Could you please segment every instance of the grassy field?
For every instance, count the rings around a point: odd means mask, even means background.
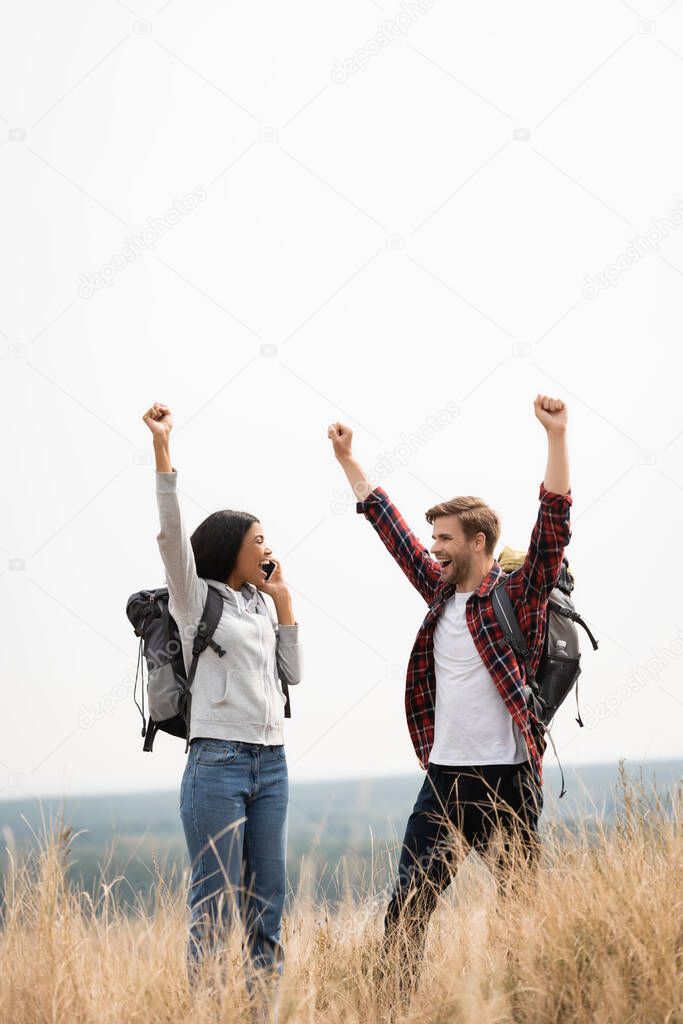
[[[515,893],[501,899],[485,866],[476,858],[467,859],[432,920],[420,984],[409,1006],[396,1003],[392,979],[379,970],[388,964],[379,956],[382,917],[387,894],[369,871],[363,891],[348,887],[332,905],[314,897],[304,865],[283,926],[287,961],[281,992],[280,1024],[387,1021],[442,1024],[575,1022],[579,1024],[683,1024],[683,794],[678,790],[665,802],[649,787],[632,783],[623,772],[609,827],[593,823],[589,831],[556,819],[545,827],[543,861],[534,880],[521,874]],[[8,852],[2,895],[2,930],[0,934],[0,1019],[15,1024],[35,1024],[40,1021],[105,1024],[140,1021],[235,1022],[248,1019],[238,934],[201,987],[192,995],[188,989],[183,963],[187,924],[183,887],[170,887],[163,871],[158,871],[151,887],[152,899],[124,912],[117,885],[107,881],[89,893],[70,880],[68,871],[74,836],[67,825],[44,836],[38,849]]]
[[[41,801],[22,799],[0,802],[0,831],[7,846],[18,854],[36,845],[37,839],[63,822],[73,828],[67,879],[96,897],[102,881],[115,885],[120,907],[134,907],[140,898],[154,897],[156,871],[160,869],[169,888],[182,886],[182,873],[189,863],[180,821],[178,787],[173,790],[71,797],[67,800],[45,799]],[[352,885],[362,894],[370,888],[380,888],[390,882],[391,864],[423,777],[421,771],[409,776],[292,783],[289,810],[288,875],[292,895],[304,884],[311,897],[334,904]],[[617,770],[616,764],[590,765],[566,769],[567,795],[559,801],[560,781],[556,765],[546,764],[545,802],[542,828],[557,820],[584,832],[610,823],[615,814]],[[683,776],[683,761],[661,761],[627,768],[630,777],[666,794]],[[0,883],[6,867],[6,858],[0,855]]]

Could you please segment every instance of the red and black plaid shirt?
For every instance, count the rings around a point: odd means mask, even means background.
[[[467,603],[466,620],[476,648],[524,739],[537,780],[542,785],[542,760],[546,742],[539,727],[524,698],[525,670],[504,640],[493,609],[491,591],[503,578],[530,650],[532,669],[536,672],[543,651],[548,598],[559,577],[564,550],[571,537],[570,520],[571,492],[564,495],[548,491],[541,482],[539,497],[540,505],[525,561],[520,568],[506,575],[497,561]],[[455,585],[443,583],[439,564],[411,531],[383,489],[378,486],[362,501],[357,502],[356,511],[366,516],[404,573],[430,607],[419,629],[409,660],[406,680],[405,705],[410,736],[421,766],[426,770],[433,742],[436,687],[433,653],[433,636],[436,623],[445,602],[455,591]]]

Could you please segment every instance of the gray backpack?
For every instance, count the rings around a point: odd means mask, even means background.
[[[219,658],[226,653],[212,638],[223,612],[224,601],[220,592],[209,583],[202,617],[193,640],[192,657],[189,674],[186,674],[180,634],[176,623],[169,611],[168,591],[166,587],[136,592],[129,597],[126,606],[126,614],[140,640],[133,698],[142,718],[143,751],[152,752],[155,735],[160,731],[186,739],[185,753],[189,748],[192,690],[199,658],[209,646]],[[289,689],[285,680],[280,680],[285,698],[284,718],[291,718]],[[146,663],[148,673],[147,688],[149,718],[145,720],[145,688],[144,669]],[[141,707],[136,698],[139,675],[141,679]],[[259,591],[258,600],[263,607],[264,601]]]
[[[167,588],[139,591],[129,597],[126,606],[126,613],[139,639],[138,660],[133,698],[142,716],[142,736],[146,739],[142,750],[152,753],[155,735],[159,730],[186,739],[186,753],[189,747],[189,736],[191,709],[191,690],[200,656],[209,645],[220,658],[226,653],[212,638],[223,611],[223,597],[209,585],[205,605],[193,644],[193,657],[188,677],[185,670],[180,634],[175,621],[169,611]],[[145,662],[148,670],[147,688],[150,717],[145,721],[145,687],[144,670]],[[137,703],[136,694],[139,674],[141,678],[142,707]]]

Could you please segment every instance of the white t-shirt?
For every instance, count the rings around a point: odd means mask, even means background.
[[[437,764],[452,765],[517,764],[528,760],[528,752],[520,730],[512,718],[495,684],[477,651],[466,620],[466,602],[474,591],[454,593],[445,603],[434,632],[433,647],[436,683],[435,735],[429,761]]]

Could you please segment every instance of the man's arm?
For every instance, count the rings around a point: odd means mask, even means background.
[[[558,399],[554,399],[544,395],[538,395],[534,404],[535,414],[546,429],[548,445],[548,455],[544,483],[546,490],[559,494],[566,494],[570,491],[569,470],[569,461],[567,441],[567,428],[568,418],[566,404]]]
[[[539,492],[540,505],[537,520],[532,533],[528,551],[523,566],[510,577],[510,588],[526,604],[529,612],[546,602],[559,576],[565,549],[571,537],[570,518],[571,497],[567,437],[567,408],[563,401],[538,394],[534,404],[535,414],[546,430],[548,450],[545,477]]]
[[[332,440],[335,456],[342,467],[357,499],[356,511],[366,516],[403,572],[427,603],[431,603],[441,579],[440,567],[413,533],[381,487],[373,487],[366,474],[352,454],[352,432],[350,428],[338,422],[328,427],[328,437]]]
[[[364,501],[374,488],[360,464],[355,459],[351,451],[351,445],[352,431],[340,424],[335,424],[328,429],[328,436],[332,439],[336,457],[343,469],[357,501]],[[347,432],[347,434],[335,435],[331,434],[337,427],[340,432]]]

